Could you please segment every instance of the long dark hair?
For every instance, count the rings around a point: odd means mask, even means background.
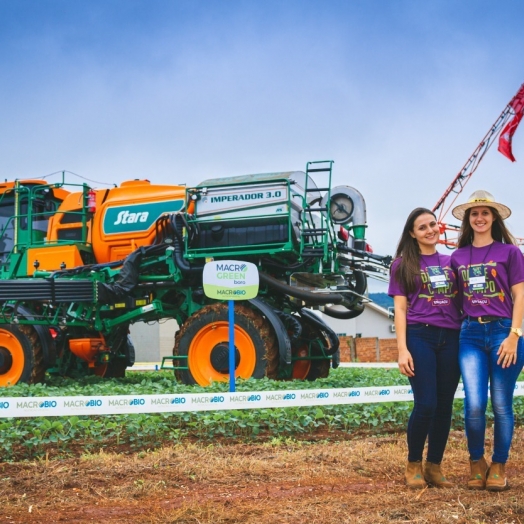
[[[484,207],[489,207],[493,215],[493,222],[491,232],[493,239],[499,242],[503,243],[516,245],[515,239],[506,226],[498,211],[494,208],[489,206]],[[471,208],[466,210],[462,223],[458,239],[458,248],[464,247],[473,244],[474,232],[471,226],[470,221]]]
[[[395,274],[395,278],[407,294],[414,292],[416,287],[416,279],[420,274],[420,249],[417,240],[411,236],[414,228],[414,223],[417,218],[424,214],[430,214],[436,219],[435,215],[430,209],[420,207],[413,210],[409,215],[407,219],[400,238],[395,255],[395,259],[401,259]]]

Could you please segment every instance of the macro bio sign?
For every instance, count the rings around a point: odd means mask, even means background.
[[[224,261],[215,261],[209,262],[204,266],[203,279],[204,293],[210,298],[221,300],[245,300],[257,297],[259,282],[258,269],[254,263],[230,260]]]

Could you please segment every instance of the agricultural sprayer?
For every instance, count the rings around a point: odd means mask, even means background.
[[[363,312],[368,275],[383,273],[389,260],[366,251],[366,205],[360,192],[348,186],[331,187],[332,161],[307,163],[306,172],[298,171],[209,179],[193,187],[153,184],[146,180],[131,180],[109,189],[94,189],[85,184],[71,184],[64,179],[51,184],[43,180],[19,180],[0,184],[0,386],[42,381],[46,372],[75,377],[91,374],[107,377],[121,377],[134,362],[134,348],[128,334],[130,323],[175,319],[180,327],[175,336],[173,356],[164,358],[163,368],[173,369],[178,381],[203,385],[228,378],[228,342],[227,305],[207,298],[202,289],[202,269],[208,259],[248,261],[257,264],[261,280],[258,298],[235,303],[236,376],[244,378],[311,379],[327,376],[330,368],[338,365],[339,339],[314,310],[335,318],[350,319]]]

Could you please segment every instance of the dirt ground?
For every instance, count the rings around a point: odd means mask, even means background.
[[[180,523],[184,524],[247,523],[267,524],[340,523],[524,523],[524,428],[516,431],[511,459],[507,469],[512,489],[503,493],[473,492],[465,488],[468,470],[464,436],[460,431],[452,434],[443,466],[446,474],[457,486],[451,489],[411,491],[405,488],[402,479],[406,450],[403,434],[371,438],[340,434],[315,442],[291,442],[276,440],[264,444],[224,443],[212,445],[180,444],[153,452],[147,451],[127,455],[102,453],[63,460],[52,459],[22,463],[0,463],[0,524],[61,523]]]

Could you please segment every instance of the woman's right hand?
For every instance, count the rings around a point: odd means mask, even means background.
[[[414,377],[414,365],[412,357],[410,352],[406,349],[400,349],[399,347],[398,364],[400,373],[408,377]]]

